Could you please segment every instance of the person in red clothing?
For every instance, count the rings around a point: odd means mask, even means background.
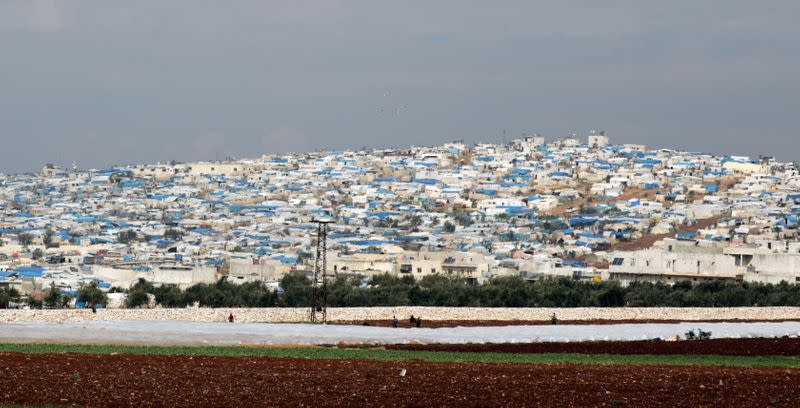
[[[231,312],[228,317],[228,321],[231,323],[235,322],[234,321],[234,316]]]

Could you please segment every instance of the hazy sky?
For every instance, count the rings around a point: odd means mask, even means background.
[[[0,172],[31,171],[48,162],[68,164],[76,160],[81,168],[127,163],[259,156],[265,152],[439,143],[459,139],[470,141],[501,141],[506,128],[510,139],[526,131],[542,133],[550,139],[574,132],[584,135],[591,129],[605,129],[614,141],[732,154],[772,154],[784,160],[798,160],[800,145],[796,119],[800,116],[800,30],[798,1],[568,1],[548,2],[520,1],[245,1],[159,0],[111,1],[3,0],[0,11]]]

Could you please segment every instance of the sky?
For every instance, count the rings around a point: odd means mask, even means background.
[[[0,2],[0,173],[36,171],[47,162],[86,168],[126,164],[250,157],[279,152],[438,144],[449,141],[500,142],[536,131],[551,140],[574,133],[584,137],[591,130],[605,130],[614,143],[635,143],[719,154],[768,155],[792,162],[800,156],[797,127],[800,62],[800,2],[779,0],[760,2],[735,0],[647,2],[639,1],[381,1],[251,1],[161,0],[111,1],[7,0]]]

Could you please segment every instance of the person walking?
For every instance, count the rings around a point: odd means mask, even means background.
[[[231,323],[233,323],[235,319],[233,314],[231,312],[228,317],[228,321]]]
[[[393,316],[393,318],[391,322],[393,328],[397,328],[399,323],[397,318],[395,317],[397,316]]]

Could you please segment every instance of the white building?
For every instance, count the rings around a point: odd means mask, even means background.
[[[609,138],[606,136],[604,131],[600,131],[599,133],[595,133],[595,131],[591,131],[588,137],[588,146],[595,148],[601,148],[607,146],[609,143]]]
[[[737,246],[711,246],[702,241],[682,241],[674,239],[665,239],[662,246],[637,251],[612,253],[610,257],[609,273],[612,280],[617,280],[627,283],[633,281],[658,281],[672,283],[683,280],[689,280],[694,282],[716,280],[774,283],[785,281],[792,283],[800,282],[800,242],[785,242],[767,243],[765,247]]]
[[[525,136],[520,139],[514,140],[513,144],[515,148],[524,152],[525,153],[529,153],[536,150],[536,148],[545,144],[545,140],[544,136],[537,134],[533,134],[535,135]]]

